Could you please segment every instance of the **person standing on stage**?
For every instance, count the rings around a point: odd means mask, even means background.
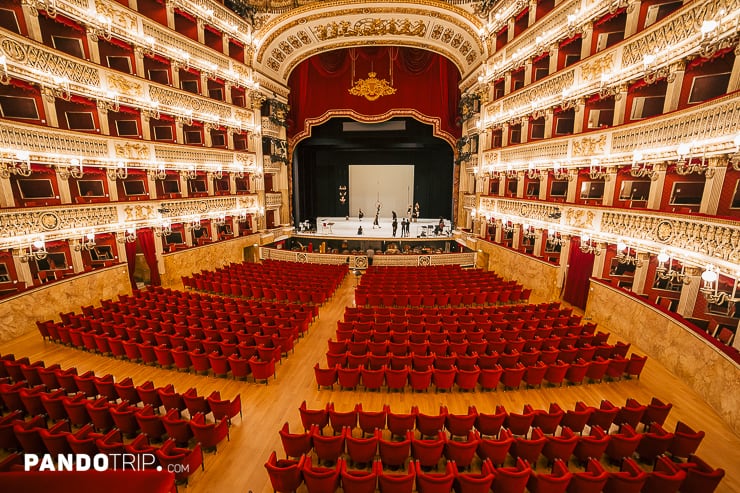
[[[407,213],[406,216],[409,221],[411,220],[412,216],[412,206],[410,203],[407,209]]]
[[[376,212],[373,224],[373,229],[375,229],[376,225],[379,229],[380,228],[379,223],[379,216],[382,204],[378,201],[376,204]]]
[[[417,222],[419,217],[420,217],[420,206],[418,202],[416,202],[414,208],[413,218],[413,222]]]
[[[395,237],[397,232],[398,222],[396,213],[393,210],[392,229],[392,236]]]
[[[359,207],[358,217],[360,221],[361,221],[364,216],[364,211],[360,208]]]

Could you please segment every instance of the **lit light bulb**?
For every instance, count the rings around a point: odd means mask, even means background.
[[[658,262],[663,263],[667,262],[669,259],[669,258],[668,254],[664,252],[660,252],[657,257]]]

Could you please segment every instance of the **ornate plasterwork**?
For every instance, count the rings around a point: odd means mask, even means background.
[[[472,71],[479,63],[484,52],[484,47],[477,33],[481,26],[480,21],[463,10],[451,5],[428,1],[411,1],[391,6],[385,2],[321,2],[294,9],[274,19],[254,35],[261,43],[254,60],[266,72],[279,81],[286,81],[290,73],[297,64],[314,54],[343,47],[376,44],[400,46],[415,46],[440,53],[455,63],[463,76]],[[330,18],[342,20],[326,22]]]
[[[67,230],[76,228],[101,226],[115,223],[119,220],[115,204],[110,206],[66,207],[48,207],[37,209],[16,210],[12,212],[0,213],[0,237],[11,240],[15,237],[48,233],[60,230]]]
[[[552,77],[549,77],[543,81],[532,85],[530,89],[525,92],[520,92],[506,99],[502,103],[502,111],[506,112],[510,109],[515,109],[525,105],[529,105],[533,101],[554,97],[560,97],[565,89],[569,88],[573,85],[575,77],[575,69],[567,69]]]
[[[143,85],[131,78],[118,75],[108,74],[107,77],[108,88],[116,91],[124,95],[136,97],[141,95],[143,91],[142,90]]]
[[[194,95],[181,91],[177,91],[163,88],[157,86],[149,85],[149,95],[152,101],[159,102],[160,106],[164,106],[191,109],[193,111],[204,112],[218,116],[222,118],[230,118],[233,107],[225,104],[220,104],[214,101],[204,97],[194,97]]]
[[[100,79],[98,69],[92,64],[83,64],[56,54],[47,48],[29,41],[21,41],[7,37],[5,35],[0,44],[0,51],[11,61],[28,69],[32,69],[31,72],[43,72],[59,78],[65,78],[71,82],[92,86],[100,86]]]
[[[562,204],[538,204],[531,201],[490,197],[480,197],[479,212],[484,215],[489,214],[509,217],[514,220],[540,222],[540,226],[571,234],[587,233],[604,241],[630,241],[642,250],[656,253],[668,247],[673,255],[692,265],[720,264],[734,272],[740,261],[740,224],[736,221],[723,220],[706,216],[696,220],[679,215],[651,212],[636,212],[625,210],[611,210]]]
[[[368,79],[358,79],[353,87],[348,89],[349,93],[356,96],[363,97],[370,101],[374,101],[383,96],[395,94],[397,90],[390,85],[386,79],[377,79],[377,74],[374,72],[368,72]]]
[[[595,81],[600,80],[602,73],[611,72],[614,65],[615,52],[611,51],[602,56],[598,56],[592,61],[585,63],[581,66],[581,79],[585,81]]]
[[[457,138],[441,129],[441,120],[437,117],[431,117],[421,114],[417,110],[408,108],[402,108],[389,111],[380,115],[369,116],[360,114],[353,110],[332,110],[328,111],[319,117],[306,119],[304,130],[297,134],[289,142],[288,154],[292,154],[292,149],[302,140],[311,136],[312,127],[323,123],[334,117],[349,117],[358,121],[366,123],[374,123],[383,122],[397,116],[410,116],[424,123],[432,125],[433,129],[433,135],[447,141],[454,150]]]
[[[123,144],[115,143],[114,148],[116,157],[119,158],[133,160],[140,160],[144,161],[149,160],[151,153],[150,145],[142,143],[127,143]]]
[[[598,155],[603,153],[606,147],[607,141],[607,134],[602,134],[597,138],[591,137],[587,137],[575,140],[572,141],[572,156],[577,157]]]

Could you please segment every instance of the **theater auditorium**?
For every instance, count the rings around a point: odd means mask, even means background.
[[[740,492],[740,152],[740,6],[736,0],[403,0],[395,1],[231,0],[0,0],[0,487],[7,492],[77,491],[375,493]]]

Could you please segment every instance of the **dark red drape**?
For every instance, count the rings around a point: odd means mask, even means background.
[[[150,269],[150,278],[152,286],[157,286],[161,284],[158,268],[154,242],[154,235],[151,229],[142,229],[136,232],[142,252]]]
[[[288,134],[290,138],[301,138],[308,135],[307,120],[317,121],[331,112],[337,115],[358,115],[362,121],[375,121],[392,111],[398,114],[417,114],[429,120],[438,119],[441,132],[447,133],[448,140],[456,140],[462,133],[456,122],[460,75],[456,65],[438,54],[411,48],[367,47],[362,48],[337,50],[317,55],[300,63],[290,75],[289,84],[291,90]],[[369,71],[375,72],[377,79],[384,79],[390,83],[390,63],[393,58],[393,85],[397,92],[369,102],[365,97],[350,95],[349,90],[352,86],[352,61],[354,57],[355,67],[354,80],[367,79]]]
[[[137,289],[136,283],[134,279],[135,268],[136,254],[136,242],[126,242],[125,247],[129,277],[132,289]]]
[[[580,249],[580,237],[572,237],[570,244],[569,264],[563,296],[563,299],[569,303],[585,310],[589,289],[589,280],[592,273],[594,261],[594,255],[582,252]]]

